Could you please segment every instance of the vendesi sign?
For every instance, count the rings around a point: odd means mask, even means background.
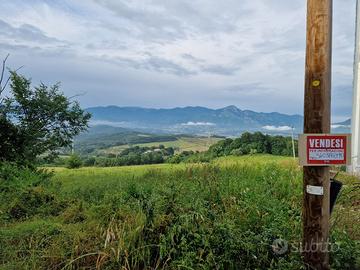
[[[300,165],[305,166],[315,166],[338,165],[351,165],[351,134],[304,134],[299,136],[299,155]]]

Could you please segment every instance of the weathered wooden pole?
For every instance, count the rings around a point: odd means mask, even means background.
[[[308,0],[307,11],[307,41],[306,56],[304,114],[304,133],[330,133],[331,78],[332,34],[332,0]],[[330,182],[329,167],[325,166],[321,167],[315,167],[310,166],[304,167],[303,212],[303,255],[306,266],[310,269],[329,269],[328,241],[329,235],[329,218],[330,214],[329,205]],[[323,189],[323,195],[307,193],[307,186],[315,186]]]

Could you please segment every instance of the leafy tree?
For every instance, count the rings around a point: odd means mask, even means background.
[[[174,155],[175,151],[174,152],[174,148],[170,147],[166,148],[163,150],[163,152],[165,155],[170,156]]]
[[[15,71],[11,71],[9,79],[3,86],[2,83],[4,75],[4,60],[0,84],[0,160],[11,161],[29,165],[35,161],[36,157],[45,153],[51,156],[56,156],[56,150],[62,147],[66,147],[71,146],[74,136],[87,129],[89,120],[91,116],[82,110],[77,102],[68,98],[61,92],[59,84],[48,86],[42,83],[38,87],[31,88],[31,80],[26,78]],[[8,81],[9,83],[9,93],[6,97],[3,94]]]
[[[151,164],[151,157],[150,153],[145,154],[141,155],[141,164]]]
[[[89,157],[85,159],[83,163],[84,166],[94,166],[96,161],[95,157]]]
[[[179,154],[177,154],[173,156],[168,159],[167,158],[167,163],[176,164],[177,164],[183,161],[183,157]]]
[[[227,138],[227,139],[219,141],[219,142],[211,146],[210,145],[209,152],[212,154],[217,157],[225,155],[229,155],[232,149],[231,146],[233,142],[233,140],[229,138]]]
[[[152,164],[156,164],[163,163],[164,161],[164,159],[161,153],[151,153],[151,160]]]
[[[231,155],[240,156],[247,154],[242,150],[244,149],[238,148],[237,149],[233,149],[231,152]]]

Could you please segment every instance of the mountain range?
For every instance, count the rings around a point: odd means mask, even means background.
[[[121,127],[150,132],[198,134],[215,134],[229,136],[234,136],[246,131],[261,131],[266,133],[287,134],[291,134],[291,127],[294,127],[295,131],[299,133],[302,129],[303,119],[302,115],[289,115],[276,112],[268,113],[256,112],[249,110],[242,110],[233,105],[218,109],[212,109],[204,107],[189,107],[166,109],[158,109],[134,107],[105,106],[107,107],[94,107],[85,109],[92,114],[92,125],[105,125]]]
[[[88,108],[85,110],[92,114],[91,126],[101,125],[104,126],[120,127],[143,132],[157,133],[186,134],[206,135],[213,134],[225,136],[236,136],[246,131],[252,132],[259,131],[270,134],[290,135],[293,127],[295,135],[302,133],[303,127],[303,117],[300,115],[291,115],[275,112],[267,113],[248,110],[242,110],[233,105],[218,109],[212,109],[198,106],[194,107],[180,107],[168,109],[161,109],[134,107],[102,106]],[[350,132],[350,119],[343,122],[332,124],[332,132],[339,133]]]

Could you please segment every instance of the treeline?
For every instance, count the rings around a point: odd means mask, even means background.
[[[229,138],[222,140],[211,146],[208,151],[201,153],[183,153],[175,155],[167,160],[170,163],[193,162],[208,162],[213,159],[219,157],[232,155],[239,156],[251,154],[268,154],[284,156],[293,156],[292,137],[276,136],[271,136],[257,132],[253,133],[245,132],[238,138],[233,139]],[[294,140],[295,151],[296,157],[298,150],[298,144],[297,140]]]
[[[91,160],[95,162],[92,164],[90,164],[89,160],[85,161],[85,165],[90,166],[106,166],[104,167],[113,166],[121,166],[136,165],[157,164],[164,163],[165,160],[173,155],[174,155],[174,149],[171,147],[165,147],[162,145],[150,147],[141,147],[137,146],[128,148],[124,150],[117,156],[113,154],[110,154],[106,157],[98,157]]]
[[[75,139],[75,147],[76,151],[84,155],[89,154],[93,154],[96,150],[109,148],[110,147],[124,145],[131,145],[147,143],[157,143],[175,141],[177,140],[177,136],[173,135],[150,134],[142,133],[134,131],[129,131],[125,129],[121,132],[105,134],[97,134],[99,128],[104,127],[102,126],[98,127],[91,127],[89,134],[83,134]],[[108,127],[105,127],[105,131],[111,132]]]
[[[236,156],[259,153],[286,156],[293,156],[292,137],[274,136],[266,135],[259,132],[251,133],[245,132],[239,138],[233,139],[227,139],[220,141],[209,148],[208,152],[216,157],[230,155],[238,155]],[[297,142],[298,141],[294,140],[295,148],[295,153],[297,156]]]
[[[247,132],[241,135],[241,137],[233,139],[228,138],[220,141],[213,145],[205,152],[184,151],[180,153],[175,153],[174,147],[166,147],[162,145],[149,147],[143,147],[137,146],[128,148],[124,150],[117,155],[111,154],[104,156],[92,157],[94,156],[87,157],[85,156],[81,157],[74,155],[67,159],[60,159],[53,165],[63,166],[65,165],[70,168],[76,168],[82,166],[95,166],[104,167],[117,166],[140,165],[150,164],[171,163],[175,164],[180,163],[200,163],[209,162],[217,157],[233,155],[238,156],[253,154],[268,154],[284,156],[293,156],[292,137],[274,136],[267,135],[260,132],[251,133]],[[294,140],[295,153],[297,156],[297,140]]]
[[[55,161],[53,165],[62,166],[66,166],[69,168],[77,168],[83,166],[97,166],[101,167],[122,166],[136,165],[157,164],[163,163],[169,158],[173,156],[175,151],[173,147],[166,147],[163,145],[158,145],[160,146],[144,147],[136,146],[128,148],[119,153],[118,155],[114,154],[108,154],[105,156],[91,157],[84,156],[72,155],[68,158],[60,158]]]

